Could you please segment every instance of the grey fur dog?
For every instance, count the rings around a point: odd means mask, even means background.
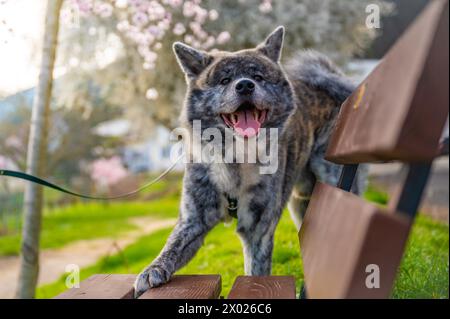
[[[253,138],[261,128],[275,128],[279,129],[277,159],[279,164],[274,174],[259,174],[259,163],[187,163],[185,171],[179,219],[165,246],[157,258],[138,275],[135,284],[136,296],[169,280],[172,274],[190,261],[201,246],[206,235],[214,226],[228,217],[229,198],[237,199],[237,232],[243,244],[245,263],[245,274],[250,275],[270,275],[271,263],[275,229],[286,204],[296,224],[299,228],[316,180],[336,185],[342,168],[323,159],[328,140],[341,104],[355,88],[325,56],[311,51],[299,53],[283,68],[280,63],[285,28],[279,26],[263,43],[255,48],[234,52],[217,51],[209,53],[197,50],[181,43],[174,43],[174,51],[186,76],[188,87],[187,95],[181,117],[182,124],[191,131],[193,121],[201,120],[202,128],[216,128],[222,132],[227,129],[233,129],[237,138]],[[360,173],[353,192],[362,193],[364,178]]]

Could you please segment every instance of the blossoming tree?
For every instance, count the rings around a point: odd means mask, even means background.
[[[365,27],[366,7],[369,3],[379,4],[382,9],[388,8],[383,0],[285,0],[281,1],[261,0],[229,0],[225,1],[205,0],[66,0],[62,15],[66,37],[65,63],[77,74],[69,80],[73,82],[91,80],[102,88],[102,98],[107,99],[110,103],[123,106],[127,117],[132,118],[134,134],[138,138],[156,122],[172,128],[176,125],[184,91],[183,77],[176,65],[171,46],[174,41],[181,41],[202,50],[222,49],[233,50],[256,45],[276,26],[282,24],[287,27],[284,57],[301,48],[314,48],[324,52],[341,61],[364,49],[377,32]],[[71,99],[76,99],[76,92],[72,92]],[[84,67],[91,69],[83,74]]]

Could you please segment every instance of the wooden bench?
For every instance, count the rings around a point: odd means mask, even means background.
[[[449,96],[449,11],[447,0],[435,0],[430,3],[402,37],[398,41],[378,66],[343,105],[325,157],[330,161],[345,165],[337,188],[319,183],[315,187],[299,236],[304,268],[306,294],[307,298],[385,298],[389,297],[403,253],[410,229],[419,206],[433,160],[439,155],[440,139],[448,116]],[[386,208],[377,207],[348,192],[352,185],[359,164],[370,162],[386,162],[397,161],[404,163],[407,173],[402,186]],[[373,271],[379,271],[379,280],[375,288],[370,281]]]
[[[385,298],[389,297],[404,250],[429,174],[432,162],[439,154],[438,148],[448,151],[448,145],[439,145],[441,134],[448,116],[449,96],[449,9],[447,0],[433,0],[395,45],[380,64],[343,105],[327,153],[327,160],[345,165],[338,187],[317,183],[314,190],[299,236],[305,276],[304,296],[310,298]],[[359,164],[373,162],[386,162],[399,161],[404,163],[407,173],[402,186],[386,208],[379,207],[349,193]],[[220,297],[221,279],[219,275],[199,275],[195,276],[174,276],[170,282],[143,294],[140,299],[153,298],[215,299]],[[227,298],[233,299],[256,299],[295,298],[294,277],[284,276],[252,277],[241,276],[237,278]],[[135,275],[95,275],[81,283],[81,287],[70,289],[56,298],[132,298]]]
[[[218,275],[175,275],[167,284],[150,290],[139,297],[139,299],[219,299],[221,290],[221,277]],[[55,299],[132,299],[134,294],[133,285],[136,275],[106,275],[94,275],[85,280],[81,283],[79,288],[72,288],[55,297]],[[278,276],[256,277],[240,276],[236,280],[228,296],[229,299],[296,299],[294,277],[290,276]]]

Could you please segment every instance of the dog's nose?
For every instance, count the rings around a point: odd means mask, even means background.
[[[238,81],[235,87],[237,93],[243,95],[248,95],[252,94],[255,88],[255,83],[252,81],[248,79],[243,79]]]

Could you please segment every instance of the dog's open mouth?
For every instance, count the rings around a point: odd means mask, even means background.
[[[256,136],[259,132],[266,118],[267,111],[257,109],[255,105],[248,102],[244,102],[234,113],[224,114],[221,115],[223,119],[227,126],[234,129],[235,132],[240,135],[248,138]]]

